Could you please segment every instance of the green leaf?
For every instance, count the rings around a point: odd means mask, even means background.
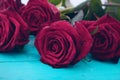
[[[93,12],[99,16],[100,18],[103,14],[104,15],[105,12],[104,11],[102,8],[101,0],[91,0],[90,3],[90,7],[92,11]]]
[[[57,5],[63,0],[49,0],[49,2],[55,5]]]
[[[79,11],[84,9],[85,8],[86,8],[88,1],[86,1],[82,3],[75,7],[66,8],[65,10],[61,10],[61,14],[63,14],[69,16],[71,19],[75,17],[79,12]]]
[[[87,20],[95,20],[96,19],[91,10],[88,9],[88,10],[84,18],[82,19]]]
[[[62,6],[66,7],[66,2],[65,4],[66,0],[62,0]]]
[[[60,6],[67,7],[69,5],[65,3],[67,2],[68,4],[69,0],[49,0],[49,2],[57,6],[58,7],[62,7]]]
[[[62,6],[62,0],[61,1],[60,3],[55,6],[58,7],[58,8]]]
[[[61,20],[65,20],[70,21],[71,20],[69,16],[62,14],[60,14],[60,16]]]
[[[87,13],[84,19],[87,20],[96,20],[97,19],[95,15],[97,15],[99,17],[103,16],[105,13],[105,12],[102,7],[101,0],[89,0],[88,12]]]
[[[120,6],[113,6],[116,5],[120,5],[120,0],[108,0],[110,3],[108,7],[107,5],[106,12],[107,13],[117,19],[120,20]]]

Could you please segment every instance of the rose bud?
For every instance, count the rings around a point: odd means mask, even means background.
[[[75,28],[69,23],[65,21],[58,21],[56,22],[55,22],[50,25],[45,27],[40,31],[36,37],[35,41],[35,45],[38,51],[41,56],[41,61],[46,64],[48,64],[55,68],[66,67],[69,65],[77,63],[79,61],[85,57],[88,53],[92,45],[92,38],[86,28],[82,25],[78,23],[76,23]]]

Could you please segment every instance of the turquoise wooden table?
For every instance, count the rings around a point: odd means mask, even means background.
[[[32,36],[30,36],[30,42],[25,46],[24,50],[18,53],[0,53],[0,80],[120,80],[120,60],[118,64],[116,64],[105,62],[101,62],[93,60],[90,62],[85,61],[81,61],[77,64],[73,66],[66,68],[55,69],[49,66],[44,64],[39,61],[40,57],[38,53],[33,44],[34,42],[34,37]]]

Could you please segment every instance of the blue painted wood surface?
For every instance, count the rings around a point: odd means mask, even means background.
[[[18,53],[0,53],[0,80],[120,80],[120,60],[118,64],[114,64],[106,62],[101,62],[93,60],[90,62],[85,61],[81,61],[77,64],[73,66],[66,68],[55,69],[49,66],[44,64],[39,61],[40,57],[36,49],[33,44],[34,44],[34,37],[32,36],[30,36],[30,42],[25,46],[24,50]]]

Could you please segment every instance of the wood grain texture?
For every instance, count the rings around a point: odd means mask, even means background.
[[[0,80],[120,80],[120,60],[118,64],[116,64],[105,62],[101,62],[94,60],[90,61],[92,62],[83,61],[83,60],[81,61],[77,64],[73,66],[71,66],[67,68],[55,69],[47,65],[42,63],[39,61],[40,57],[36,49],[33,44],[34,44],[34,37],[32,36],[30,36],[30,40],[32,40],[25,46],[24,50],[18,53],[0,53]]]

